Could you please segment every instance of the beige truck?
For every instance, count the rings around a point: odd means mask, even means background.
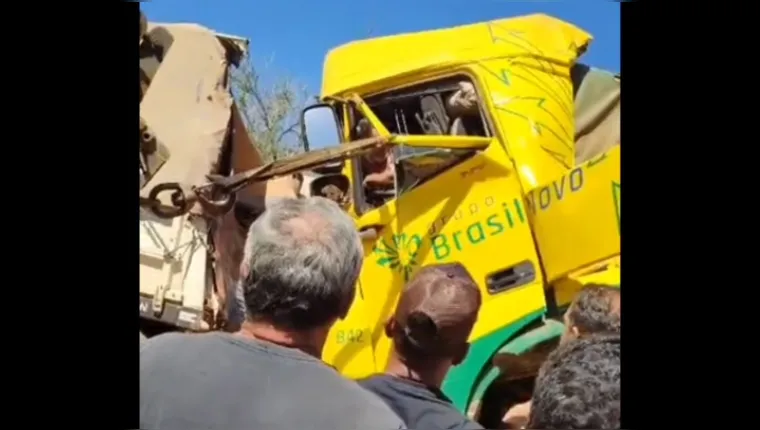
[[[246,54],[248,41],[242,38],[218,33],[197,24],[170,24],[149,22],[141,14],[140,37],[140,237],[140,300],[141,336],[176,329],[198,331],[223,328],[227,286],[235,280],[240,249],[249,223],[271,198],[297,196],[299,180],[287,174],[276,179],[252,183],[225,197],[220,197],[218,189],[209,185],[209,178],[226,178],[236,172],[244,172],[265,165],[247,130],[230,91],[230,72]]]

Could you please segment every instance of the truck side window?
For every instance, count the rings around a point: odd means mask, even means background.
[[[463,135],[488,137],[490,133],[475,86],[469,77],[462,75],[405,88],[368,98],[367,102],[372,110],[391,133],[405,135]],[[396,181],[396,196],[414,188],[470,157],[475,152],[470,150],[456,151],[443,148],[418,148],[399,146],[393,153]]]
[[[368,98],[367,103],[391,133],[414,135],[464,135],[489,137],[490,133],[476,88],[468,76],[457,76],[398,90]]]
[[[472,150],[454,150],[442,148],[428,148],[422,149],[401,146],[396,152],[395,165],[398,185],[398,196],[413,189],[452,167],[467,159],[476,152]]]

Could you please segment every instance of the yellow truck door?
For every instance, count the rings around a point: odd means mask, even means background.
[[[397,178],[421,172],[430,176],[411,186],[397,185],[397,196],[380,207],[364,214],[358,220],[359,227],[365,229],[376,227],[378,237],[365,240],[365,250],[368,254],[361,275],[363,295],[371,307],[366,309],[367,319],[371,324],[376,366],[381,371],[386,365],[391,346],[383,331],[383,324],[392,313],[403,285],[424,265],[457,261],[462,262],[481,287],[484,305],[471,338],[476,339],[510,324],[521,317],[545,306],[542,274],[517,176],[511,168],[489,157],[487,152],[478,150],[486,147],[489,139],[460,136],[391,136],[391,142],[396,145],[408,144],[416,147],[408,158],[397,157]],[[436,138],[442,147],[434,148]],[[435,169],[436,161],[443,168]]]

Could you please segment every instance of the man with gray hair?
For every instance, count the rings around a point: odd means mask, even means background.
[[[140,428],[160,430],[213,429],[265,429],[322,428],[354,430],[358,428],[385,429],[404,428],[402,421],[379,399],[319,360],[329,331],[335,322],[347,314],[355,295],[355,286],[363,260],[363,251],[354,223],[335,203],[323,198],[287,199],[272,204],[251,226],[246,241],[240,275],[248,316],[237,333],[178,334],[174,333],[157,336],[141,344],[140,359]]]

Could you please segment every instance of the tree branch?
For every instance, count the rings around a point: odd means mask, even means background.
[[[262,90],[260,77],[249,57],[234,76],[232,82],[234,95],[248,129],[261,154],[269,161],[297,152],[302,149],[301,145],[286,142],[288,133],[300,138],[300,134],[298,114],[308,95],[304,86],[299,86],[287,78],[281,78],[275,81],[271,89]]]
[[[291,133],[295,133],[300,139],[300,134],[297,129],[299,122],[296,122],[292,124],[286,129],[279,134],[276,139],[276,142],[281,142],[284,137],[288,134]]]

